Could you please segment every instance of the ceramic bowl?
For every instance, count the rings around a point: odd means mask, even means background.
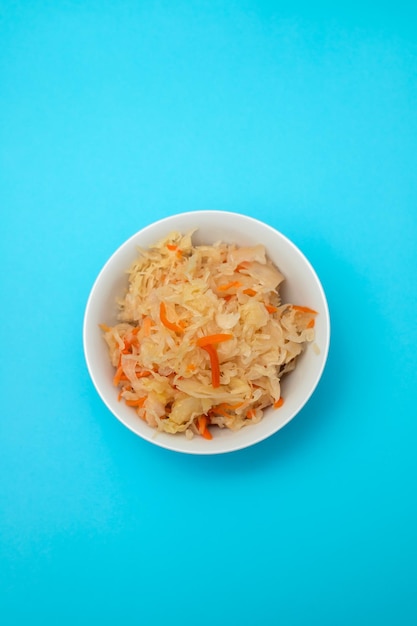
[[[194,454],[216,454],[234,451],[253,445],[273,435],[297,415],[307,402],[315,390],[323,373],[328,353],[330,337],[330,324],[328,307],[324,290],[314,269],[303,253],[284,235],[265,223],[242,214],[219,211],[196,211],[171,216],[153,223],[133,235],[113,253],[99,274],[92,288],[86,307],[83,332],[84,349],[87,366],[96,390],[105,404],[118,420],[134,433],[153,444],[179,452]],[[280,290],[282,301],[305,305],[317,311],[315,330],[316,336],[299,359],[295,370],[282,378],[282,396],[286,399],[282,408],[265,410],[263,419],[257,424],[249,425],[236,432],[226,429],[213,428],[213,439],[209,440],[196,436],[189,441],[183,434],[172,435],[158,432],[139,418],[134,410],[118,400],[118,392],[113,383],[114,370],[109,360],[108,350],[99,327],[100,322],[111,325],[117,322],[117,299],[122,297],[127,287],[127,270],[138,254],[138,247],[147,248],[173,231],[187,232],[196,229],[193,239],[194,244],[212,244],[218,241],[244,246],[262,243],[266,248],[268,256],[284,275],[286,279]]]

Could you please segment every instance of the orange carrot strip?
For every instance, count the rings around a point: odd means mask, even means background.
[[[166,307],[164,302],[160,302],[160,318],[163,325],[169,329],[175,332],[183,333],[184,331],[180,326],[176,324],[169,321],[166,316]]]
[[[182,258],[182,254],[183,255],[181,248],[180,250],[177,245],[173,244],[167,244],[167,248],[171,251],[175,251],[176,253],[177,258]]]
[[[273,405],[276,409],[281,407],[283,405],[284,401],[283,397],[280,397]]]
[[[226,403],[221,403],[211,408],[211,413],[215,415],[222,415],[227,418],[233,417],[233,411],[238,408],[244,405],[246,402],[241,402],[233,405]]]
[[[315,315],[317,315],[318,312],[308,307],[295,305],[292,305],[292,308],[297,311],[301,312],[308,313]]]
[[[215,389],[220,386],[220,366],[217,352],[213,345],[209,344],[201,347],[207,351],[210,359],[212,378],[212,385]]]
[[[223,291],[225,291],[233,287],[237,287],[235,288],[242,286],[242,285],[243,284],[238,281],[231,281],[231,282],[221,285],[218,288],[218,290]]]
[[[205,347],[212,344],[217,343],[223,342],[229,340],[233,338],[233,335],[229,334],[219,333],[217,334],[209,335],[199,338],[196,342],[199,347]]]
[[[198,428],[199,432],[204,438],[208,439],[212,439],[212,435],[208,429],[207,426],[208,420],[207,416],[203,415],[198,417]]]
[[[237,266],[235,271],[239,272],[243,269],[247,269],[249,264],[249,262],[242,262]]]
[[[255,410],[252,409],[247,412],[246,416],[248,419],[252,419],[256,414]]]
[[[130,400],[126,399],[125,402],[127,406],[136,407],[142,407],[146,399],[146,395],[145,397],[142,397],[135,400]]]
[[[137,378],[141,378],[150,376],[151,375],[151,371],[147,370],[142,370],[144,371],[136,372],[135,373]]]
[[[215,410],[216,408],[227,410],[234,410],[238,408],[239,408],[245,404],[245,401],[243,401],[236,404],[222,403],[212,408]]]
[[[265,304],[265,307],[270,314],[274,313],[278,310],[277,307],[273,306],[274,305]]]
[[[243,293],[249,296],[255,296],[257,292],[254,290],[250,288],[243,290]]]
[[[127,354],[130,352],[131,352],[132,345],[133,343],[137,343],[137,339],[134,336],[132,340],[130,340],[125,337],[124,338],[124,348],[121,352],[125,354]]]
[[[191,363],[186,367],[187,371],[191,372],[195,370],[196,369],[196,365],[192,363]]]
[[[225,402],[219,404],[213,407],[212,408],[211,410],[213,414],[220,414],[226,417],[231,417],[230,411],[231,412],[232,412],[236,409],[244,405],[245,403],[244,401],[233,405]]]
[[[113,379],[113,382],[114,386],[118,386],[118,384],[122,381],[127,381],[129,380],[125,373],[124,373],[123,369],[121,365],[120,364]]]
[[[313,319],[311,319],[307,325],[306,328],[313,328],[315,325],[315,320]]]
[[[227,418],[231,418],[232,416],[230,412],[227,412],[226,408],[221,405],[217,405],[210,410],[210,414],[215,415],[221,415]]]

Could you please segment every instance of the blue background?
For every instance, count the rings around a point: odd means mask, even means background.
[[[0,1],[0,169],[2,325],[0,455],[0,621],[4,624],[83,624],[360,625],[409,625],[417,623],[416,387],[417,85],[417,21],[412,2],[355,3],[230,1],[135,2],[131,0],[41,1]],[[268,441],[234,454],[203,458],[172,453],[140,440],[118,422],[102,404],[87,374],[82,347],[82,321],[89,289],[106,259],[125,239],[150,222],[174,213],[200,209],[239,211],[266,221],[292,239],[312,261],[327,292],[332,321],[332,341],[326,370],[314,396],[296,419]]]

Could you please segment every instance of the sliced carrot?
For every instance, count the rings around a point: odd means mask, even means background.
[[[195,371],[196,367],[197,366],[193,363],[188,364],[186,370],[189,372]]]
[[[136,407],[142,407],[146,399],[146,396],[134,400],[130,400],[126,399],[125,402],[127,406]]]
[[[203,415],[198,417],[198,428],[199,432],[204,438],[208,439],[212,439],[212,435],[208,429],[207,427],[208,421],[208,420],[207,416]]]
[[[206,350],[208,354],[210,359],[212,378],[212,385],[215,389],[220,386],[220,366],[217,352],[213,345],[209,344],[204,346],[200,346],[205,350]]]
[[[178,246],[174,244],[167,244],[167,248],[171,251],[176,251],[178,248]]]
[[[213,408],[213,409],[220,408],[224,409],[225,410],[229,409],[230,410],[234,410],[241,407],[245,404],[245,401],[243,401],[236,404],[222,403]]]
[[[137,378],[141,378],[150,376],[152,372],[148,370],[142,370],[144,371],[136,372],[135,373]]]
[[[205,347],[205,346],[226,341],[233,338],[232,334],[218,333],[216,334],[204,336],[198,339],[196,343],[200,347]]]
[[[249,265],[249,262],[242,262],[237,266],[235,271],[239,272],[243,269],[247,269]]]
[[[160,318],[163,325],[169,329],[175,332],[183,333],[185,330],[178,325],[168,320],[166,314],[166,306],[164,302],[160,302]]]
[[[133,345],[137,345],[137,338],[138,337],[134,336],[133,337],[130,341],[128,338],[124,337],[124,348],[121,352],[125,354],[131,353],[132,349],[131,351]]]
[[[256,414],[255,410],[252,409],[247,412],[246,416],[248,419],[252,419]]]
[[[238,408],[244,405],[246,403],[244,401],[233,405],[228,403],[221,403],[211,408],[211,412],[215,415],[222,415],[227,418],[233,417],[233,411]]]
[[[265,307],[270,314],[277,312],[278,308],[272,305],[266,304],[265,303]]]
[[[249,296],[254,296],[258,293],[256,291],[250,288],[243,290],[243,293]]]
[[[292,308],[297,311],[301,312],[308,313],[315,315],[317,315],[318,312],[308,307],[295,305],[292,305]]]
[[[283,397],[280,397],[273,405],[276,409],[281,407],[284,403],[284,401]]]
[[[235,287],[237,288],[243,285],[238,281],[231,281],[231,282],[218,286],[218,290],[221,291],[225,291],[229,289]]]
[[[202,337],[197,340],[197,345],[203,349],[206,350],[209,355],[212,373],[212,384],[214,388],[219,387],[220,385],[220,366],[217,351],[213,344],[222,342],[230,339],[234,336],[227,334],[222,334],[221,333]]]
[[[310,320],[306,327],[307,328],[309,329],[314,327],[315,326],[315,322],[314,318]]]

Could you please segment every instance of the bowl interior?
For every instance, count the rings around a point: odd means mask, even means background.
[[[83,337],[86,362],[92,380],[100,396],[111,412],[127,427],[141,437],[157,445],[177,451],[198,454],[216,454],[240,449],[261,441],[276,432],[296,415],[311,396],[322,374],[328,353],[330,332],[329,316],[326,298],[319,280],[312,266],[298,248],[282,234],[264,223],[243,215],[217,211],[199,211],[176,215],[151,224],[128,239],[111,257],[101,271],[92,288],[85,312]],[[281,291],[283,301],[309,306],[319,312],[316,321],[316,338],[300,358],[294,371],[282,379],[282,394],[285,400],[284,405],[279,409],[267,409],[261,422],[234,432],[227,429],[215,429],[213,439],[208,441],[199,436],[187,441],[184,435],[171,435],[157,432],[137,417],[136,412],[117,400],[117,391],[112,383],[114,372],[109,360],[107,348],[98,325],[103,322],[111,326],[117,322],[117,310],[116,299],[122,297],[127,286],[127,270],[138,254],[138,246],[146,248],[174,230],[185,232],[196,230],[192,240],[196,244],[212,244],[218,241],[237,244],[241,246],[262,243],[266,248],[268,255],[286,278]]]

